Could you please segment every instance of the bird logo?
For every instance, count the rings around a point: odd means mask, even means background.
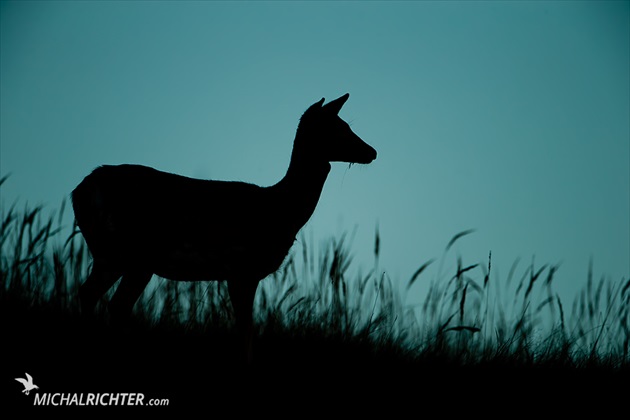
[[[24,389],[22,392],[29,396],[30,391],[34,389],[38,389],[40,388],[33,383],[33,379],[27,372],[26,374],[26,379],[22,378],[15,378],[15,380],[23,384],[24,385]]]

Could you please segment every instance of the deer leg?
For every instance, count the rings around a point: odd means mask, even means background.
[[[253,303],[258,284],[258,281],[235,280],[237,281],[228,281],[228,290],[235,314],[236,322],[236,329],[239,342],[240,348],[243,353],[243,357],[250,365],[253,357]]]
[[[108,307],[113,324],[121,324],[128,320],[130,316],[135,303],[142,293],[152,277],[152,273],[127,272],[123,274],[122,280],[110,302]]]
[[[108,268],[106,263],[95,259],[93,265],[91,272],[87,279],[79,288],[79,297],[82,314],[86,315],[92,313],[99,299],[111,288],[121,275],[120,272]]]

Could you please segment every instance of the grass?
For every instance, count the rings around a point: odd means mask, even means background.
[[[526,389],[533,380],[538,393],[566,386],[614,390],[628,383],[630,368],[628,345],[630,338],[630,280],[612,281],[605,278],[595,282],[592,267],[587,274],[584,288],[569,311],[552,288],[558,265],[515,262],[506,279],[497,279],[492,270],[492,255],[485,261],[469,264],[453,252],[453,244],[473,232],[460,232],[449,241],[441,258],[423,263],[401,289],[379,265],[380,243],[378,228],[375,233],[374,266],[366,273],[354,270],[351,252],[352,235],[345,234],[317,247],[303,235],[279,271],[262,282],[255,301],[256,333],[254,366],[244,368],[235,358],[232,309],[224,282],[175,282],[154,278],[134,308],[134,319],[123,329],[112,327],[107,320],[106,295],[98,305],[96,317],[88,319],[78,312],[77,290],[89,271],[90,257],[82,238],[77,232],[62,238],[63,202],[59,213],[46,216],[41,207],[18,209],[16,204],[0,213],[0,336],[7,345],[3,346],[3,396],[19,396],[19,384],[4,379],[32,374],[40,388],[86,392],[99,390],[140,392],[171,399],[171,406],[195,405],[212,395],[239,394],[268,398],[311,395],[386,395],[425,394],[447,398],[472,392],[479,398],[492,389]],[[405,304],[407,295],[422,281],[431,285],[421,306]],[[456,270],[449,273],[443,268],[453,263]]]

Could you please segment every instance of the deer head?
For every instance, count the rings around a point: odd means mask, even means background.
[[[302,150],[303,154],[311,159],[324,160],[328,162],[339,162],[367,164],[376,159],[377,151],[366,143],[352,131],[348,123],[341,119],[338,114],[350,94],[346,94],[324,105],[324,98],[309,107],[301,118],[296,139],[296,146]]]

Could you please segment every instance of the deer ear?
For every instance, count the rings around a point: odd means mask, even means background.
[[[347,92],[346,94],[337,99],[334,100],[327,104],[324,108],[336,114],[338,114],[342,107],[350,96]]]
[[[321,109],[323,104],[325,100],[323,97],[321,100],[315,103],[308,108],[306,112],[315,112]]]

